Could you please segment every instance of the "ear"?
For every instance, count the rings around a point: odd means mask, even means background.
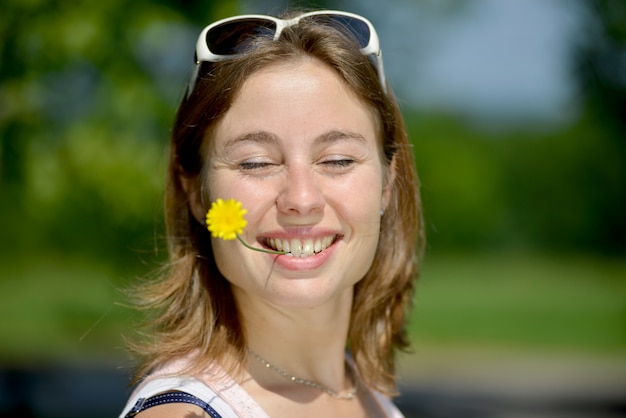
[[[385,176],[384,177],[384,183],[382,193],[381,209],[386,210],[390,203],[393,189],[396,177],[396,156],[394,155],[390,163]]]
[[[205,208],[204,201],[202,194],[202,188],[196,177],[188,177],[181,175],[179,178],[183,189],[187,195],[189,208],[194,217],[199,223],[204,224],[205,222],[205,218],[208,208]]]

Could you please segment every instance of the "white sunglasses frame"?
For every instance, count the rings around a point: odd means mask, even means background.
[[[276,24],[276,30],[273,40],[278,40],[281,34],[284,29],[297,24],[304,18],[324,15],[346,17],[358,20],[366,24],[370,33],[369,42],[365,47],[359,49],[364,56],[373,56],[375,59],[375,64],[380,83],[384,92],[387,93],[386,81],[383,64],[382,52],[378,35],[372,23],[367,19],[359,15],[348,12],[329,10],[320,10],[304,13],[288,20],[267,15],[251,14],[234,16],[217,21],[204,28],[200,34],[196,43],[196,61],[190,79],[186,97],[189,97],[194,89],[199,73],[200,64],[203,62],[217,62],[231,59],[238,56],[237,54],[229,55],[221,55],[215,54],[210,51],[206,41],[206,36],[209,31],[216,27],[225,23],[248,19],[255,19],[271,21]]]

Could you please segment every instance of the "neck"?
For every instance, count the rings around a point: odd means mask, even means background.
[[[267,361],[300,378],[319,382],[339,392],[346,387],[346,378],[344,365],[346,344],[352,303],[352,288],[348,290],[332,303],[313,308],[297,308],[276,306],[261,300],[250,298],[235,291],[249,348],[263,357]],[[276,376],[266,376],[271,379]]]
[[[300,378],[290,374],[276,365],[269,362],[258,354],[248,348],[247,352],[251,356],[261,364],[262,364],[265,370],[270,370],[290,382],[319,390],[337,399],[348,400],[352,400],[357,392],[356,380],[354,375],[351,371],[351,367],[347,367],[346,371],[350,373],[353,386],[351,389],[344,392],[334,390],[329,387],[318,382]]]

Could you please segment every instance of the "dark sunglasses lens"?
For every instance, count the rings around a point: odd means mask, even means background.
[[[260,19],[244,19],[224,23],[209,30],[206,35],[206,40],[208,48],[213,54],[222,55],[233,55],[245,51],[246,45],[250,39],[260,36],[273,36],[276,32],[276,23],[270,20]]]
[[[336,27],[343,32],[356,39],[361,49],[365,47],[369,44],[371,34],[368,25],[360,19],[347,16],[333,15],[328,17],[332,25]]]

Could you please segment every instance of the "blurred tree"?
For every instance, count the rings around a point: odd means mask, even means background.
[[[513,142],[509,156],[506,178],[508,195],[521,233],[541,248],[593,251],[609,255],[626,253],[626,118],[626,3],[600,0],[587,0],[587,24],[573,57],[573,68],[577,77],[582,100],[582,109],[580,119],[565,129],[549,135],[538,135],[536,139]]]
[[[577,58],[577,70],[588,105],[593,114],[604,122],[611,124],[611,128],[622,132],[626,132],[626,3],[607,0],[587,0],[590,13],[587,42],[581,45]],[[620,141],[626,147],[623,135]]]
[[[590,0],[586,3],[588,29],[571,59],[580,87],[581,110],[579,117],[571,123],[555,129],[542,130],[539,126],[520,126],[514,130],[480,131],[452,116],[417,116],[408,111],[410,130],[415,141],[416,158],[422,177],[424,201],[427,213],[430,245],[441,249],[533,248],[538,250],[579,252],[588,251],[609,255],[626,254],[626,105],[626,2]]]
[[[164,148],[176,103],[184,89],[184,82],[192,63],[193,49],[199,26],[216,18],[237,13],[237,1],[203,2],[110,0],[106,2],[43,0],[20,1],[9,0],[3,3],[0,31],[3,41],[0,47],[0,148],[0,228],[10,238],[0,242],[0,251],[4,254],[37,252],[41,249],[96,254],[122,262],[132,256],[128,251],[153,247],[149,242],[154,225],[159,223]]]
[[[602,245],[605,249],[615,249],[623,253],[626,249],[626,176],[624,169],[626,165],[626,2],[606,0],[587,0],[590,13],[587,42],[580,46],[576,59],[576,67],[589,116],[595,120],[608,140],[607,146],[614,155],[602,162],[611,166],[613,175],[606,191],[608,195],[598,202],[598,209],[596,216],[604,221],[599,225]],[[597,183],[594,187],[603,187]]]

